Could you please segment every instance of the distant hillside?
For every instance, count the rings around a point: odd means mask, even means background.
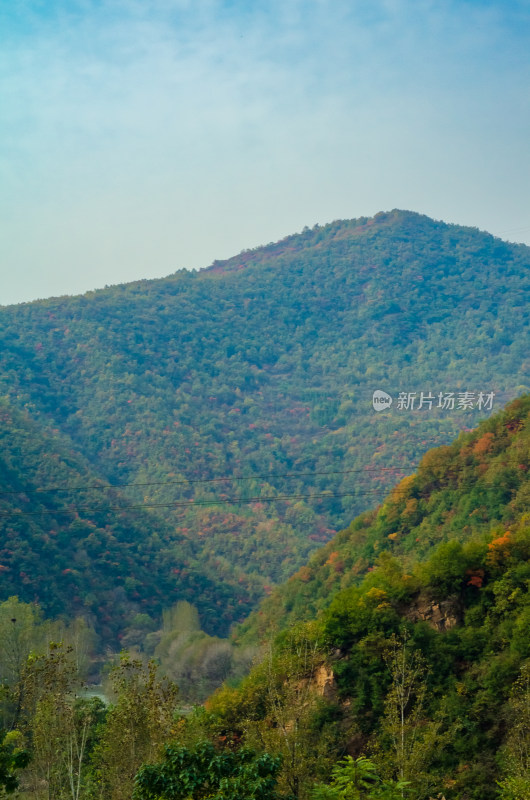
[[[236,614],[252,607],[252,587],[237,583],[237,575],[207,577],[195,564],[193,548],[185,536],[178,534],[161,521],[155,528],[144,510],[119,510],[130,503],[118,490],[106,494],[106,502],[115,509],[110,513],[98,511],[97,492],[85,489],[73,492],[39,491],[42,486],[64,485],[101,488],[102,482],[94,475],[86,461],[70,450],[68,441],[56,431],[53,437],[41,431],[23,414],[0,402],[0,523],[2,534],[0,549],[0,578],[3,598],[17,595],[27,602],[38,602],[49,616],[81,615],[88,619],[107,643],[116,640],[126,626],[136,626],[142,615],[160,616],[162,609],[181,599],[200,603],[207,624],[217,617],[217,624],[209,629],[212,633],[228,626]]]
[[[528,310],[530,248],[505,243],[477,230],[441,223],[411,212],[392,211],[369,219],[335,222],[240,255],[195,274],[183,271],[165,279],[118,286],[76,297],[54,299],[0,309],[0,390],[13,412],[21,412],[39,438],[62,445],[42,471],[37,452],[10,458],[10,475],[18,492],[31,475],[31,486],[78,486],[80,473],[70,465],[80,463],[91,483],[136,484],[118,489],[122,501],[142,508],[129,512],[130,530],[142,529],[147,537],[166,537],[150,564],[151,580],[165,588],[168,575],[177,576],[167,602],[189,597],[188,569],[213,588],[221,578],[229,594],[214,602],[198,587],[195,598],[204,627],[226,633],[230,622],[241,620],[256,601],[303,565],[312,551],[364,509],[373,506],[398,479],[411,471],[426,448],[447,442],[490,411],[428,408],[411,411],[397,409],[398,393],[423,393],[495,392],[493,410],[529,387]],[[101,490],[83,495],[105,525],[117,525],[113,495]],[[150,602],[151,583],[140,578],[134,588],[123,585],[126,601]],[[14,570],[0,588],[2,596],[15,590],[28,600],[28,585]],[[371,403],[373,390],[384,389],[395,398],[391,410],[375,414]],[[76,508],[80,494],[64,492],[52,495],[57,506]],[[45,557],[53,594],[57,569],[68,569],[51,554]],[[21,504],[11,495],[6,509],[38,511],[33,495]],[[48,536],[53,525],[44,517],[30,519]],[[56,520],[68,540],[72,516]],[[2,547],[12,521],[3,517],[0,528]],[[49,604],[59,603],[59,594],[50,595]],[[28,554],[36,552],[28,539]]]

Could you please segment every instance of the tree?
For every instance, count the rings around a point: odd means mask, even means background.
[[[19,783],[16,775],[17,771],[27,766],[30,757],[28,751],[20,747],[18,743],[18,736],[12,732],[0,731],[0,789],[3,789],[8,794],[14,792],[18,787]]]
[[[63,798],[78,800],[82,795],[92,730],[104,713],[103,704],[98,699],[86,700],[78,695],[83,688],[76,665],[75,655],[70,647],[65,648],[62,643],[50,643],[48,653],[41,656],[30,656],[23,676],[21,688],[25,730],[31,745],[32,760],[29,777],[35,796],[56,800]]]
[[[19,690],[29,653],[44,644],[47,627],[42,621],[42,615],[37,606],[19,601],[17,597],[11,597],[0,605],[0,682],[3,687],[3,692],[1,708],[2,725],[7,728],[11,728],[16,725],[20,717],[22,696]]]
[[[332,772],[332,779],[330,784],[316,784],[311,793],[312,800],[400,800],[409,782],[403,781],[382,781],[378,774],[376,766],[373,761],[363,756],[354,759],[348,755],[334,766]]]
[[[204,800],[242,800],[250,797],[254,800],[274,800],[277,775],[280,767],[280,759],[265,753],[259,755],[251,748],[242,748],[236,751],[217,752],[211,742],[201,742],[192,749],[176,746],[166,746],[163,763],[143,765],[135,778],[134,800]]]
[[[518,679],[513,686],[508,707],[508,732],[505,745],[501,755],[505,776],[499,783],[501,800],[526,800],[530,795],[530,664],[525,664]]]
[[[185,601],[180,601],[174,607],[163,612],[163,628],[161,640],[155,650],[155,656],[160,662],[165,673],[178,684],[181,696],[188,702],[195,703],[203,701],[230,676],[233,665],[233,647],[229,641],[210,636],[201,630],[198,612],[195,606]]]
[[[37,645],[37,640],[43,638],[38,633],[38,629],[42,622],[42,615],[40,611],[35,605],[20,602],[17,597],[12,597],[0,604],[0,680],[12,686],[20,680],[30,650]]]
[[[172,736],[178,689],[171,681],[158,679],[156,662],[151,660],[145,668],[141,661],[132,660],[125,651],[120,657],[120,661],[111,672],[111,684],[116,700],[109,710],[96,757],[100,783],[104,796],[110,800],[129,800],[132,792],[134,777],[141,764],[155,759],[160,754],[163,744]]]
[[[278,779],[279,789],[294,798],[306,797],[315,777],[329,767],[331,754],[333,750],[331,726],[327,732],[318,727],[317,717],[322,698],[317,688],[317,672],[323,664],[323,657],[313,631],[308,625],[291,632],[276,644],[275,652],[271,648],[268,656],[259,668],[261,682],[261,704],[262,713],[242,721],[246,742],[255,747],[281,756],[282,766]]]
[[[419,796],[432,786],[433,777],[428,775],[427,770],[433,760],[436,748],[449,738],[449,732],[441,733],[441,720],[431,720],[427,718],[425,709],[427,688],[426,678],[427,666],[422,654],[409,645],[406,635],[402,638],[392,635],[385,658],[391,677],[391,683],[386,698],[379,734],[373,740],[373,753],[384,777],[398,780],[402,783],[412,781]]]

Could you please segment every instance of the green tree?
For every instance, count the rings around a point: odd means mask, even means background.
[[[401,800],[408,785],[407,781],[382,781],[378,773],[377,768],[373,761],[363,756],[354,759],[348,755],[334,766],[332,772],[332,781],[328,784],[316,784],[311,793],[312,800]]]
[[[280,759],[269,754],[258,754],[250,748],[242,748],[236,751],[217,752],[210,742],[201,742],[192,749],[176,746],[166,746],[163,760],[160,764],[144,765],[139,771],[135,779],[134,800],[218,800],[242,800],[247,797],[256,800],[274,800],[277,776],[280,766]]]
[[[261,683],[261,713],[241,721],[247,742],[252,746],[281,756],[282,765],[278,780],[279,788],[286,794],[294,798],[306,797],[316,775],[326,770],[333,755],[333,749],[331,732],[318,726],[318,712],[323,700],[317,686],[317,676],[320,669],[324,667],[324,659],[312,626],[305,626],[283,636],[259,668]]]
[[[530,664],[526,663],[523,668],[519,677],[513,687],[508,707],[508,732],[505,745],[501,754],[501,760],[504,770],[505,776],[499,783],[501,800],[526,800],[530,795]]]
[[[141,764],[157,758],[161,751],[163,743],[170,739],[173,731],[178,689],[172,682],[159,678],[156,663],[151,660],[145,667],[140,660],[131,659],[125,651],[120,657],[120,661],[113,669],[110,676],[112,690],[116,699],[109,709],[96,756],[101,795],[110,800],[130,800],[135,775]]]
[[[17,772],[28,765],[30,757],[28,751],[19,746],[19,736],[13,732],[0,731],[0,789],[9,794],[14,792],[18,787],[19,783],[17,775]]]
[[[448,732],[441,733],[441,721],[429,719],[426,714],[427,674],[427,664],[422,654],[411,647],[406,636],[401,638],[392,635],[385,658],[391,677],[391,683],[387,693],[379,733],[373,740],[373,753],[384,777],[404,782],[414,782],[415,794],[422,796],[433,784],[433,778],[428,771],[436,751],[449,736]]]
[[[207,634],[201,630],[198,612],[195,606],[186,601],[179,601],[174,607],[163,612],[163,628],[160,641],[154,652],[155,657],[159,660],[166,675],[178,684],[181,696],[189,703],[195,703],[203,701],[230,676],[235,665],[233,661],[234,649],[230,642]]]
[[[64,647],[62,643],[50,643],[48,653],[40,656],[29,656],[21,683],[23,726],[31,748],[32,759],[28,775],[34,796],[55,800],[59,798],[78,800],[82,797],[85,784],[89,751],[94,728],[101,719],[103,711],[101,701],[96,699],[88,700],[80,696],[84,687],[77,668],[76,658],[71,647]]]
[[[49,630],[49,623],[43,623],[41,611],[36,605],[21,602],[17,597],[10,597],[0,605],[0,682],[3,687],[3,693],[1,705],[2,723],[4,727],[12,728],[18,723],[21,710],[22,695],[20,691],[21,682],[29,654],[33,651],[38,651],[45,646],[46,634]]]

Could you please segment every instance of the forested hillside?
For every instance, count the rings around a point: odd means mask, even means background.
[[[443,796],[457,800],[525,800],[530,794],[530,562],[530,396],[526,396],[449,446],[428,451],[417,472],[393,490],[378,512],[364,514],[313,558],[291,581],[263,606],[265,615],[275,610],[280,631],[264,660],[236,689],[223,688],[209,701],[208,735],[263,746],[272,755],[283,755],[279,783],[284,793],[321,800],[337,800],[342,797],[423,799]],[[351,760],[338,766],[330,781],[331,765],[346,754]]]
[[[115,511],[100,513],[93,501],[94,492],[83,488],[65,498],[62,492],[42,492],[40,487],[49,485],[51,475],[59,485],[100,487],[102,483],[85,460],[71,449],[71,443],[57,431],[52,435],[39,428],[25,415],[0,402],[0,482],[0,522],[3,534],[0,555],[1,582],[3,599],[15,594],[38,604],[52,617],[67,612],[67,618],[82,614],[106,641],[115,643],[126,627],[139,628],[144,634],[151,630],[148,618],[159,619],[162,610],[180,599],[194,602],[200,597],[206,623],[217,617],[217,626],[210,627],[212,632],[228,627],[235,615],[245,609],[250,610],[257,596],[251,586],[239,583],[236,569],[224,581],[222,575],[207,577],[199,565],[189,539],[176,533],[160,519],[154,528],[148,513],[140,509],[129,511],[119,509],[130,504],[119,490],[106,494],[106,501]],[[76,510],[64,513],[69,506]]]
[[[377,512],[365,514],[324,548],[286,589],[278,631],[269,634],[249,674],[218,689],[204,706],[180,710],[178,689],[154,660],[141,662],[126,652],[111,660],[106,687],[110,703],[86,693],[85,679],[94,636],[81,618],[68,625],[42,619],[38,607],[11,599],[0,604],[0,672],[3,678],[0,699],[0,786],[20,785],[20,798],[66,798],[112,800],[181,800],[189,798],[292,800],[527,800],[530,790],[530,398],[528,394],[450,445],[427,451],[417,472],[393,490]],[[187,635],[202,638],[192,606],[182,603],[169,620],[162,650]],[[170,636],[170,627],[181,628],[178,639]]]
[[[362,514],[316,553],[297,573],[273,592],[237,631],[238,641],[251,641],[270,636],[271,631],[286,629],[296,623],[315,617],[327,607],[337,592],[360,583],[380,559],[398,558],[406,571],[432,556],[433,548],[440,546],[439,553],[446,553],[449,560],[467,543],[496,532],[502,537],[507,530],[530,520],[530,394],[510,403],[505,410],[483,422],[472,432],[464,432],[451,444],[427,451],[414,474],[400,481],[379,507]],[[453,590],[450,577],[443,583],[443,570],[450,567],[435,559],[432,567],[439,570],[443,588],[439,589],[441,601]],[[481,572],[474,572],[470,562],[470,585],[481,585]]]
[[[223,633],[276,584],[295,572],[311,553],[362,510],[373,506],[400,477],[409,473],[428,447],[446,442],[491,412],[477,406],[478,393],[494,393],[493,411],[528,387],[528,306],[530,249],[508,244],[476,230],[440,223],[414,213],[395,211],[367,219],[337,222],[310,230],[195,273],[181,271],[166,279],[111,287],[79,297],[52,299],[0,309],[0,390],[7,403],[3,439],[11,438],[11,413],[50,456],[41,460],[38,449],[8,451],[10,495],[2,495],[3,597],[16,590],[25,601],[39,597],[46,611],[81,603],[98,609],[105,580],[91,576],[92,557],[80,571],[72,539],[79,518],[108,532],[134,552],[147,547],[150,576],[144,574],[140,558],[124,570],[121,554],[112,555],[130,622],[144,606],[156,617],[165,594],[170,605],[193,594],[204,629]],[[371,402],[374,389],[386,390],[395,398],[391,409],[375,414]],[[45,542],[58,531],[67,544],[57,560]],[[414,410],[397,407],[398,393],[416,393]],[[33,533],[9,548],[8,538],[15,525]],[[47,591],[34,589],[36,569],[48,570]],[[459,393],[474,392],[473,408],[458,408]],[[439,394],[454,393],[454,407],[437,408]],[[75,592],[60,588],[78,572]],[[418,410],[421,391],[436,399]],[[33,495],[28,490],[58,488],[62,490]],[[115,505],[135,505],[129,512],[116,512]],[[153,601],[152,584],[160,586],[159,601]],[[37,514],[44,505],[55,515]],[[84,492],[63,491],[82,484]],[[118,487],[108,493],[102,484]]]

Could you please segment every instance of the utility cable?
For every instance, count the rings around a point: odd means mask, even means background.
[[[410,489],[402,490],[382,486],[376,489],[360,490],[353,492],[337,493],[325,492],[318,494],[290,494],[274,496],[263,496],[227,498],[222,499],[177,501],[169,503],[146,503],[123,506],[96,507],[92,506],[79,506],[74,508],[54,509],[43,509],[39,511],[22,511],[0,512],[0,517],[11,517],[34,516],[64,514],[77,514],[81,511],[88,511],[95,513],[135,511],[144,509],[163,508],[192,508],[204,506],[225,505],[238,505],[268,502],[279,502],[296,499],[331,499],[347,497],[371,496],[386,492],[388,496],[405,495],[410,495]],[[472,488],[478,484],[460,484],[457,488]],[[491,486],[486,488],[495,489]]]

